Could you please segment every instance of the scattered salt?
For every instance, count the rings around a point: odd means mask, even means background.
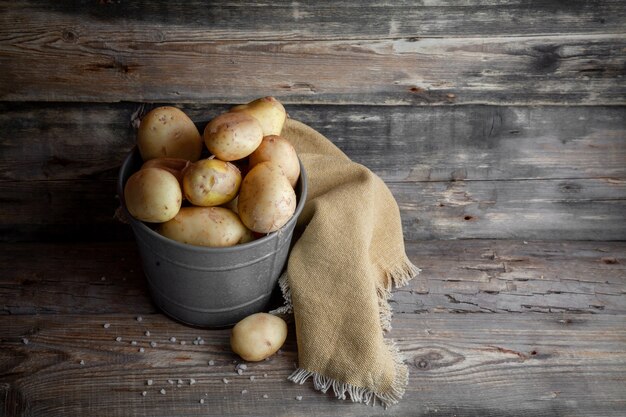
[[[249,391],[245,389],[241,391],[242,396],[243,394],[247,394],[248,392]]]
[[[228,384],[229,382],[229,380],[225,378],[222,379],[224,380],[222,380],[224,384]]]
[[[269,398],[270,397],[266,394],[264,394],[263,397],[265,399]]]
[[[140,322],[143,320],[143,317],[141,316],[137,316],[136,319],[139,323]]]
[[[170,342],[176,342],[176,337],[172,337],[168,340],[170,340]]]
[[[80,360],[79,364],[81,365],[85,365],[85,361],[84,360]]]
[[[243,373],[243,370],[241,369],[237,369],[237,373],[240,375],[244,374]]]
[[[205,400],[203,399],[201,399],[199,400],[200,404],[204,404]]]
[[[178,379],[177,383],[180,385],[184,384],[183,383],[183,380],[182,379]]]
[[[122,337],[119,336],[115,338],[116,342],[121,342],[122,341]]]
[[[104,322],[103,327],[106,329],[110,328],[110,323],[105,323]]]
[[[296,396],[295,399],[299,401],[301,401],[303,397],[301,396]]]
[[[205,343],[206,342],[202,339],[198,341],[199,346],[200,345],[204,345]]]
[[[146,381],[146,384],[149,386],[153,385],[153,380],[150,379]]]
[[[157,343],[153,341],[151,343],[150,341],[150,345],[153,349],[154,348],[157,346]]]
[[[170,384],[174,384],[174,380],[170,379],[169,378],[167,382]]]
[[[250,381],[254,381],[255,377],[256,376],[251,376],[249,377]]]
[[[213,360],[209,360],[208,364],[209,366],[213,366],[215,363],[215,361]]]
[[[196,382],[197,381],[193,378],[191,378],[189,384],[190,385],[194,385]]]
[[[145,352],[145,349],[142,347],[141,346],[138,350],[138,352],[143,353]]]
[[[268,375],[267,373],[264,373],[263,376],[264,377],[266,378]]]
[[[103,275],[101,278],[101,281],[105,281],[106,279],[105,275],[104,277]]]
[[[146,330],[144,334],[145,334],[145,336],[149,337],[151,334],[149,330]]]
[[[147,391],[143,391],[141,394],[142,396],[146,396],[147,395]]]
[[[165,389],[161,389],[160,392],[161,394],[165,395],[166,394],[166,390]]]
[[[182,345],[186,345],[186,341],[182,340],[184,341],[180,341],[181,346]]]
[[[137,344],[137,342],[136,341],[132,341],[129,343],[133,346],[136,346]]]
[[[198,345],[198,340],[194,340],[193,343],[194,345]]]
[[[29,339],[25,338],[22,338],[22,343],[26,345],[29,344]]]

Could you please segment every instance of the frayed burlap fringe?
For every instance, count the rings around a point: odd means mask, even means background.
[[[386,408],[397,403],[401,399],[404,394],[406,385],[408,384],[408,367],[404,364],[402,356],[394,342],[388,339],[384,339],[386,344],[390,350],[394,361],[395,371],[395,377],[390,392],[384,393],[377,393],[367,388],[355,386],[351,384],[338,381],[315,372],[299,368],[290,375],[287,379],[299,384],[303,384],[312,376],[315,389],[325,393],[332,387],[335,396],[341,400],[345,400],[349,397],[352,402],[359,402],[374,406],[377,400]]]
[[[364,387],[359,387],[330,378],[315,372],[298,367],[287,379],[301,385],[312,377],[315,389],[325,393],[332,387],[334,394],[338,399],[345,400],[349,394],[351,401],[374,405],[378,399],[386,408],[397,403],[403,396],[408,380],[408,369],[400,352],[394,341],[390,339],[383,339],[391,353],[394,361],[395,374],[390,393],[378,393]],[[417,267],[406,257],[400,265],[385,272],[386,276],[386,285],[377,287],[379,313],[382,330],[387,331],[391,330],[392,310],[388,302],[392,289],[405,285],[422,271]],[[277,315],[291,314],[293,310],[291,292],[286,271],[279,278],[278,283],[285,301],[284,305],[269,312]]]

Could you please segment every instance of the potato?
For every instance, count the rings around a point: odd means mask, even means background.
[[[261,162],[268,161],[274,162],[280,166],[287,177],[292,187],[295,187],[300,173],[300,166],[297,154],[294,148],[288,140],[282,137],[274,135],[264,137],[258,148],[249,156],[249,163],[251,168]]]
[[[264,97],[251,102],[233,107],[230,111],[233,112],[244,112],[254,117],[260,122],[263,129],[263,136],[276,135],[280,135],[286,120],[286,111],[282,104],[274,97]]]
[[[246,317],[237,323],[231,331],[230,343],[233,351],[246,361],[261,361],[277,352],[284,343],[287,336],[287,325],[284,320],[276,316],[266,313],[257,313]]]
[[[186,169],[183,180],[183,190],[185,198],[193,204],[199,206],[215,206],[223,204],[231,200],[237,195],[241,181],[241,175],[239,169],[233,164],[216,159],[203,159],[192,164]]]
[[[263,131],[259,122],[253,117],[244,113],[233,113],[229,112],[220,115],[211,120],[204,129],[204,141],[209,151],[219,159],[225,161],[232,161],[244,158],[250,154],[258,147],[262,140],[263,136]]]
[[[141,169],[150,168],[158,168],[163,169],[169,172],[175,176],[178,180],[182,188],[182,182],[185,169],[191,164],[188,160],[177,158],[159,157],[147,161],[142,165]]]
[[[291,218],[295,211],[296,205],[296,194],[280,166],[270,162],[262,162],[252,168],[242,182],[238,199],[238,212],[241,219],[246,226],[253,231],[260,233],[268,233],[279,229]]]
[[[127,180],[124,190],[124,196],[126,207],[132,216],[141,221],[158,223],[167,221],[175,217],[181,208],[182,200],[182,195],[178,180],[174,175],[165,170],[157,168],[146,168],[136,172]]]
[[[183,207],[174,218],[162,224],[157,228],[157,232],[164,236],[182,243],[199,246],[218,247],[223,247],[232,246],[240,242],[247,233],[246,229],[236,214],[226,208],[218,207]]]
[[[142,118],[137,136],[137,145],[144,161],[159,157],[179,158],[195,162],[200,158],[202,149],[202,137],[193,122],[183,111],[174,107],[165,106],[153,109]]]

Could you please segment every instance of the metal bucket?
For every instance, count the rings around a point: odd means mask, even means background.
[[[254,241],[230,247],[216,248],[189,245],[172,240],[159,234],[145,223],[132,218],[124,204],[124,186],[128,178],[141,167],[143,161],[136,147],[126,158],[120,170],[118,182],[118,192],[124,213],[129,220],[137,243],[144,271],[153,300],[164,313],[181,322],[199,327],[224,327],[232,325],[246,316],[265,310],[287,260],[294,228],[298,217],[303,208],[307,192],[307,180],[305,171],[300,163],[301,173],[296,189],[298,201],[294,216],[280,229]]]

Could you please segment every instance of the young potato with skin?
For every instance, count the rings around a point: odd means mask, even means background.
[[[282,168],[292,187],[295,187],[300,173],[300,166],[297,154],[294,148],[288,140],[280,136],[274,135],[264,137],[258,148],[249,156],[249,163],[251,168],[261,162],[268,161],[274,162]]]
[[[264,97],[251,102],[233,107],[230,111],[233,112],[241,112],[246,113],[256,118],[261,124],[264,136],[275,135],[280,135],[286,120],[287,115],[284,107],[275,97]]]
[[[235,161],[246,157],[250,154],[258,147],[262,140],[263,136],[263,131],[259,122],[253,117],[245,113],[234,113],[228,112],[220,115],[211,120],[206,126],[203,134],[205,143],[209,151],[219,159],[225,161]]]
[[[147,161],[142,165],[141,169],[150,168],[158,168],[163,169],[169,172],[175,176],[178,180],[182,188],[183,177],[185,169],[192,163],[189,161],[184,159],[178,158],[158,157]]]
[[[238,213],[243,223],[254,232],[263,233],[269,233],[279,229],[293,216],[296,208],[296,194],[280,166],[272,162],[261,162],[250,170],[242,182],[238,198]]]
[[[162,224],[157,228],[157,232],[166,237],[182,243],[199,246],[216,247],[226,247],[238,244],[249,233],[236,214],[226,208],[218,207],[183,207],[174,218]]]
[[[241,175],[239,169],[231,163],[222,161],[218,159],[211,158],[198,161],[189,166],[185,171],[183,182],[183,190],[185,198],[194,205],[201,206],[217,206],[226,203],[234,198],[239,190],[241,182]]]
[[[261,361],[277,352],[284,343],[287,336],[287,325],[284,320],[276,316],[266,313],[255,313],[243,319],[234,326],[231,332],[230,342],[233,352],[237,354],[243,359],[247,361]]]
[[[200,158],[202,149],[202,137],[193,122],[184,112],[177,108],[169,106],[162,106],[154,109],[144,116],[140,124],[137,134],[137,146],[144,161],[160,157],[180,158],[194,162]]]
[[[182,200],[182,195],[179,183],[176,177],[168,171],[162,169],[149,167],[136,172],[127,180],[124,190],[125,205],[131,215],[138,220],[147,222],[156,223],[165,222],[175,217],[181,208]]]

